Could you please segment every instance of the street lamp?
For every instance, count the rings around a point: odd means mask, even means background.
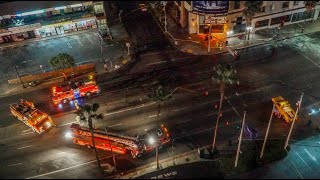
[[[250,38],[250,32],[252,29],[252,27],[248,27],[246,28],[248,31],[248,42]]]
[[[26,88],[21,78],[17,68],[19,67],[17,66],[15,66],[15,68],[17,75],[19,78],[24,89],[25,88]]]
[[[112,149],[111,142],[110,143],[110,147],[113,158],[114,168],[115,168],[115,172],[117,172],[116,167],[116,161],[114,153]],[[109,125],[106,129],[105,127],[106,135],[108,136],[107,132],[108,134]]]

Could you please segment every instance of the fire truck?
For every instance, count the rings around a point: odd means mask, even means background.
[[[45,113],[35,108],[34,104],[31,102],[26,101],[22,99],[21,99],[20,103],[10,105],[10,108],[12,115],[16,117],[21,121],[31,128],[31,129],[39,134],[41,134],[46,131],[55,126],[54,122],[53,121],[50,116],[49,116]]]
[[[52,100],[54,105],[57,105],[61,103],[67,103],[68,101],[72,101],[79,98],[87,96],[92,96],[90,95],[99,93],[99,88],[95,81],[94,80],[90,80],[88,81],[84,81],[70,82],[67,84],[62,85],[58,86],[55,86],[51,88],[52,92]]]
[[[277,110],[276,109],[275,114],[279,117],[277,118],[282,118],[287,122],[291,122],[293,119],[295,115],[295,112],[291,107],[288,101],[285,101],[283,97],[279,96],[277,97],[272,98],[272,102],[274,103]]]
[[[102,150],[111,151],[121,154],[125,154],[128,152],[130,152],[133,158],[141,157],[145,153],[152,151],[156,146],[155,142],[158,138],[158,146],[161,147],[169,142],[170,142],[170,138],[168,130],[164,125],[161,125],[160,128],[155,131],[150,131],[146,134],[141,137],[137,136],[133,137],[120,134],[116,133],[108,132],[100,130],[93,130],[94,137],[95,147]],[[73,123],[70,127],[71,132],[66,132],[66,137],[73,139],[73,143],[91,148],[93,147],[92,142],[92,138],[90,130],[88,128],[82,127],[78,124]],[[155,134],[152,132],[158,132]]]

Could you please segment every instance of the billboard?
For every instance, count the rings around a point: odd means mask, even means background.
[[[228,13],[229,5],[229,1],[192,1],[193,5],[193,12],[197,13],[206,14],[219,14]]]

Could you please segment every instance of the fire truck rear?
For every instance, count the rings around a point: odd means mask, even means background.
[[[91,96],[92,94],[96,94],[99,92],[99,88],[95,81],[94,80],[91,80],[87,81],[80,81],[67,84],[58,86],[55,86],[51,88],[52,92],[52,100],[55,105],[62,103],[67,103],[68,101],[72,101],[79,98],[87,96]]]
[[[33,103],[31,102],[25,101],[21,99],[20,103],[10,105],[10,110],[13,116],[17,117],[18,119],[30,127],[31,129],[39,134],[45,132],[55,125],[53,121],[50,116],[49,116],[45,113],[35,108]]]
[[[135,137],[127,136],[115,133],[98,130],[94,130],[94,135],[95,147],[98,149],[116,152],[116,153],[123,154],[130,152],[133,158],[141,157],[145,153],[151,151],[155,146],[154,142],[149,140],[155,138],[151,136],[143,139],[138,136]],[[89,148],[93,147],[92,140],[91,132],[88,128],[82,127],[78,124],[72,124],[70,127],[71,132],[66,133],[66,137],[72,138],[74,144],[78,144],[83,146],[87,146]],[[160,145],[163,145],[169,142],[170,140],[169,134],[166,128],[163,125],[159,130],[160,134],[158,132],[158,140],[160,141]],[[165,128],[164,132],[161,131]]]

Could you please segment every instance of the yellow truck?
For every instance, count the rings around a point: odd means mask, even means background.
[[[295,112],[290,105],[288,101],[285,101],[283,97],[279,96],[272,98],[272,102],[274,103],[277,110],[276,115],[277,113],[278,117],[282,117],[286,122],[290,122],[293,121],[295,114]]]
[[[24,123],[31,128],[31,129],[41,135],[44,131],[45,132],[55,126],[54,122],[53,121],[50,116],[49,116],[45,113],[35,108],[33,103],[31,102],[25,101],[21,99],[20,103],[10,105],[10,110],[13,116],[17,117],[16,118]]]

